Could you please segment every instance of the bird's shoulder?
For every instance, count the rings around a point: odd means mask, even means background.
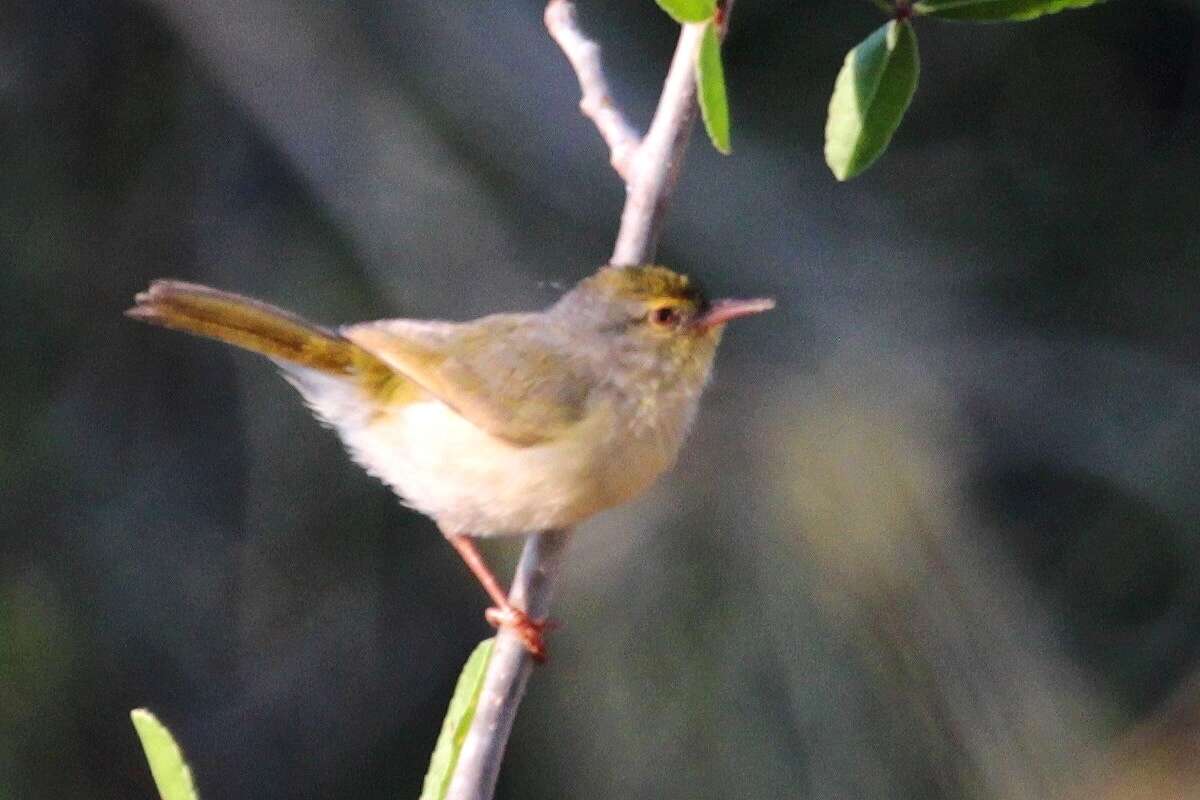
[[[358,324],[342,328],[342,335],[425,389],[485,431],[515,444],[526,446],[541,443],[560,435],[584,417],[590,385],[585,365],[564,344],[566,340],[535,314],[498,314],[463,323],[428,320],[393,319]]]

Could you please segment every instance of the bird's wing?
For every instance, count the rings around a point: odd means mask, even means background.
[[[387,320],[344,327],[340,334],[406,376],[487,433],[520,446],[530,446],[556,438],[584,416],[589,384],[568,355],[542,340],[527,315],[506,314],[487,317],[466,324],[408,320]]]

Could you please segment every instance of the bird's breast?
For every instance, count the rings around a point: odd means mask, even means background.
[[[435,519],[446,533],[482,536],[525,533],[538,530],[569,527],[606,508],[629,501],[647,489],[675,460],[687,421],[677,425],[648,424],[648,408],[639,416],[615,402],[598,402],[580,422],[549,441],[523,447],[488,434],[436,399],[430,398],[375,414],[368,423],[338,427],[353,457],[370,472],[391,486],[407,504]]]

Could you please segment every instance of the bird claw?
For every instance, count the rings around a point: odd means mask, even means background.
[[[512,607],[501,608],[494,607],[486,609],[485,618],[488,623],[497,628],[504,627],[511,629],[521,640],[535,662],[544,664],[547,659],[547,653],[543,638],[543,633],[556,627],[549,619],[535,620],[523,611]]]

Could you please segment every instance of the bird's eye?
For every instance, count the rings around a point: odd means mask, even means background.
[[[663,306],[655,309],[650,312],[650,320],[656,325],[663,327],[674,327],[680,320],[680,312],[675,308],[667,306]]]

